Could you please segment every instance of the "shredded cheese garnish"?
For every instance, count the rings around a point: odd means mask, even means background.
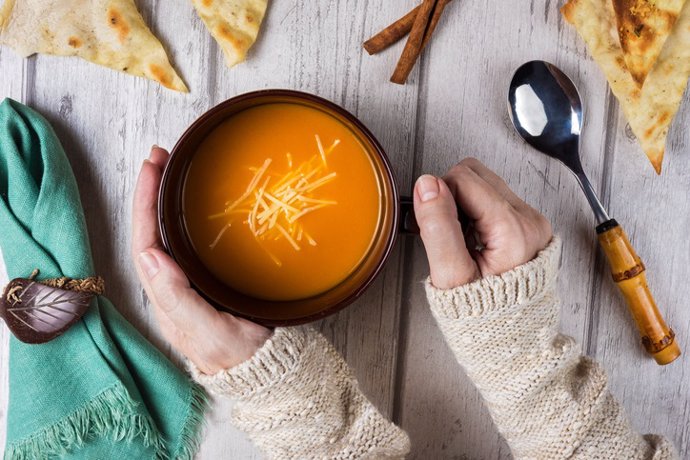
[[[326,153],[324,149],[320,138],[318,134],[315,137],[318,149],[321,156],[322,162],[323,160],[323,165],[327,167]]]
[[[235,200],[227,201],[223,212],[210,215],[209,219],[228,218],[227,222],[210,245],[211,249],[215,248],[233,222],[233,216],[238,215],[247,217],[244,221],[255,238],[274,263],[278,266],[282,266],[282,262],[261,243],[267,241],[285,239],[296,252],[302,250],[300,244],[304,239],[310,246],[317,246],[317,242],[307,232],[299,220],[305,216],[326,207],[336,205],[337,201],[322,199],[314,196],[314,192],[337,177],[337,173],[328,171],[327,158],[339,144],[341,140],[337,139],[325,150],[318,133],[315,138],[318,153],[294,169],[292,153],[286,152],[288,171],[282,175],[268,170],[273,160],[269,158],[259,167],[248,168],[254,174],[243,194]]]

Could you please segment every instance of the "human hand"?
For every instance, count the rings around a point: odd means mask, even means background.
[[[490,275],[499,275],[531,260],[548,245],[552,237],[551,225],[546,218],[515,195],[502,179],[476,159],[467,158],[451,169],[443,179],[428,175],[421,176],[415,185],[414,196],[415,213],[429,262],[432,285],[442,289],[453,288]],[[475,249],[471,243],[469,250],[458,219],[456,202],[472,222],[472,226],[482,250]]]
[[[251,322],[214,309],[191,287],[189,281],[174,260],[163,251],[157,224],[157,198],[163,170],[170,154],[162,148],[154,147],[142,166],[134,196],[132,223],[133,228],[132,243],[132,255],[138,275],[150,300],[163,335],[173,347],[191,360],[203,373],[213,374],[223,369],[231,368],[249,359],[261,347],[271,334],[270,330]]]

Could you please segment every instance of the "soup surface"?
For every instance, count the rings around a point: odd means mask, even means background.
[[[315,108],[293,103],[275,103],[249,108],[234,115],[214,129],[201,144],[190,165],[184,187],[184,219],[189,237],[204,264],[222,282],[250,296],[268,300],[293,300],[311,297],[336,286],[355,270],[367,253],[378,230],[382,201],[378,178],[369,155],[353,132],[334,117]]]

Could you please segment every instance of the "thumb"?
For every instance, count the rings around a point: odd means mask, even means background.
[[[149,248],[137,257],[137,267],[140,271],[143,285],[153,305],[168,317],[175,327],[189,336],[196,337],[209,327],[217,317],[217,311],[202,298],[191,286],[187,278],[175,261],[163,251],[153,248]]]
[[[479,272],[476,264],[466,247],[461,226],[458,220],[457,209],[453,196],[444,181],[430,175],[423,175],[417,181],[414,192],[414,209],[421,236],[428,258],[432,284],[438,288],[447,289],[465,284],[478,278]]]

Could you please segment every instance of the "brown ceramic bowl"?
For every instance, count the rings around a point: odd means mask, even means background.
[[[356,117],[337,105],[314,95],[290,90],[263,90],[240,95],[221,103],[204,114],[189,127],[175,146],[163,175],[159,198],[159,225],[165,247],[186,274],[192,284],[204,298],[217,308],[268,326],[296,325],[317,320],[340,310],[358,298],[370,285],[381,270],[393,247],[401,218],[400,198],[389,162],[381,146],[372,134]],[[382,196],[381,220],[378,230],[368,254],[350,276],[332,289],[313,297],[295,301],[275,302],[248,297],[218,280],[199,259],[188,236],[183,216],[183,193],[188,167],[201,142],[217,125],[241,111],[261,104],[288,103],[301,104],[323,111],[337,119],[354,133],[369,154],[377,172]],[[414,227],[414,218],[407,218],[406,222]]]

